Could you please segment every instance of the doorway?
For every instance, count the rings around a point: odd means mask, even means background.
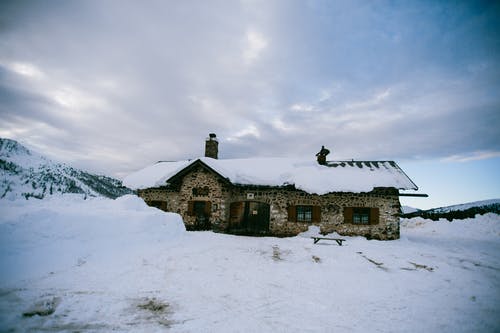
[[[188,206],[188,216],[195,216],[194,225],[185,227],[189,230],[211,230],[211,224],[210,220],[211,210],[211,201],[189,201]]]
[[[243,201],[239,202],[233,202],[230,207],[229,232],[234,234],[251,235],[265,235],[269,233],[270,210],[270,205],[265,203],[253,201]]]

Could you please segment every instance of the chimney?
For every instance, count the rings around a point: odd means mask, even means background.
[[[318,164],[322,165],[326,165],[326,156],[331,152],[323,146],[322,146],[321,150],[316,155]]]
[[[206,139],[205,146],[205,157],[209,157],[211,158],[218,159],[218,141],[216,137],[216,134],[212,133],[210,133],[208,138]]]

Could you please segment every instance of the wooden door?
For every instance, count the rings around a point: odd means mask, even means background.
[[[248,234],[255,235],[268,233],[269,229],[270,205],[265,203],[249,201],[244,202],[235,202],[230,205],[230,232],[240,234]]]
[[[211,201],[190,201],[188,204],[188,215],[195,216],[195,221],[194,230],[210,230],[211,228],[210,218],[211,214]]]
[[[247,202],[246,205],[249,209],[245,210],[246,225],[248,230],[253,233],[264,233],[269,231],[270,206],[267,204],[259,202]]]

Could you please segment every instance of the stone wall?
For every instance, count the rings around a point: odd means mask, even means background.
[[[210,219],[213,229],[217,231],[222,231],[221,228],[220,223],[226,219],[226,204],[229,200],[227,187],[222,182],[217,175],[203,168],[199,167],[191,173],[185,176],[183,179],[178,196],[179,196],[177,207],[180,211],[186,225],[192,227],[195,223],[195,216],[189,216],[185,213],[188,211],[188,201],[207,201],[211,202],[211,214]],[[208,188],[207,193],[193,193],[193,188]]]
[[[398,191],[394,189],[377,190],[367,193],[333,193],[322,195],[311,194],[289,187],[273,187],[239,186],[229,184],[214,173],[201,167],[197,167],[183,178],[177,191],[166,187],[148,189],[139,191],[139,195],[146,201],[157,200],[167,200],[168,211],[179,213],[183,218],[188,229],[195,224],[195,216],[188,216],[188,202],[193,200],[211,202],[211,213],[210,220],[213,230],[219,232],[226,232],[229,225],[229,207],[232,202],[247,201],[255,201],[270,204],[270,215],[269,234],[276,236],[293,236],[308,229],[312,223],[288,222],[288,206],[293,205],[306,205],[321,206],[321,221],[313,224],[320,227],[322,233],[336,232],[342,235],[358,235],[373,239],[389,240],[399,238],[399,219],[400,207]],[[358,225],[344,222],[344,207],[368,207],[379,208],[379,223],[371,225]],[[203,189],[197,192],[192,189]]]
[[[336,232],[342,235],[359,235],[375,239],[399,239],[399,222],[400,204],[397,190],[373,191],[369,193],[334,193],[323,195],[310,194],[303,191],[290,188],[279,188],[261,189],[242,186],[237,186],[230,193],[231,202],[247,200],[247,194],[253,194],[253,201],[263,202],[269,204],[271,212],[270,223],[270,234],[277,236],[293,236],[307,230],[310,225],[318,225],[322,233]],[[344,207],[368,207],[379,208],[379,223],[374,225],[357,225],[344,222]],[[321,207],[321,221],[317,223],[288,222],[288,209],[289,205],[312,205]]]
[[[333,193],[324,196],[325,204],[333,209],[337,211],[337,214],[330,210],[326,220],[322,220],[321,231],[327,233],[334,231],[342,235],[354,236],[358,235],[363,236],[369,239],[378,239],[382,240],[399,239],[400,235],[399,226],[400,204],[398,191],[394,189],[391,191],[373,191],[369,193]],[[344,222],[344,207],[370,207],[379,209],[379,223],[371,225],[362,225],[347,223]]]

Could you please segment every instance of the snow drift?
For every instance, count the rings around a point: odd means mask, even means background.
[[[166,243],[178,238],[185,230],[181,217],[176,214],[162,212],[146,205],[142,199],[132,195],[128,195],[112,200],[101,198],[83,200],[77,195],[66,195],[43,200],[29,201],[0,201],[0,209],[2,216],[0,223],[0,261],[2,265],[0,272],[0,279],[4,286],[20,280],[28,280],[57,272],[64,271],[76,265],[88,262],[95,266],[95,270],[106,270],[108,265],[126,265],[131,258],[128,253],[148,252],[157,243]]]

